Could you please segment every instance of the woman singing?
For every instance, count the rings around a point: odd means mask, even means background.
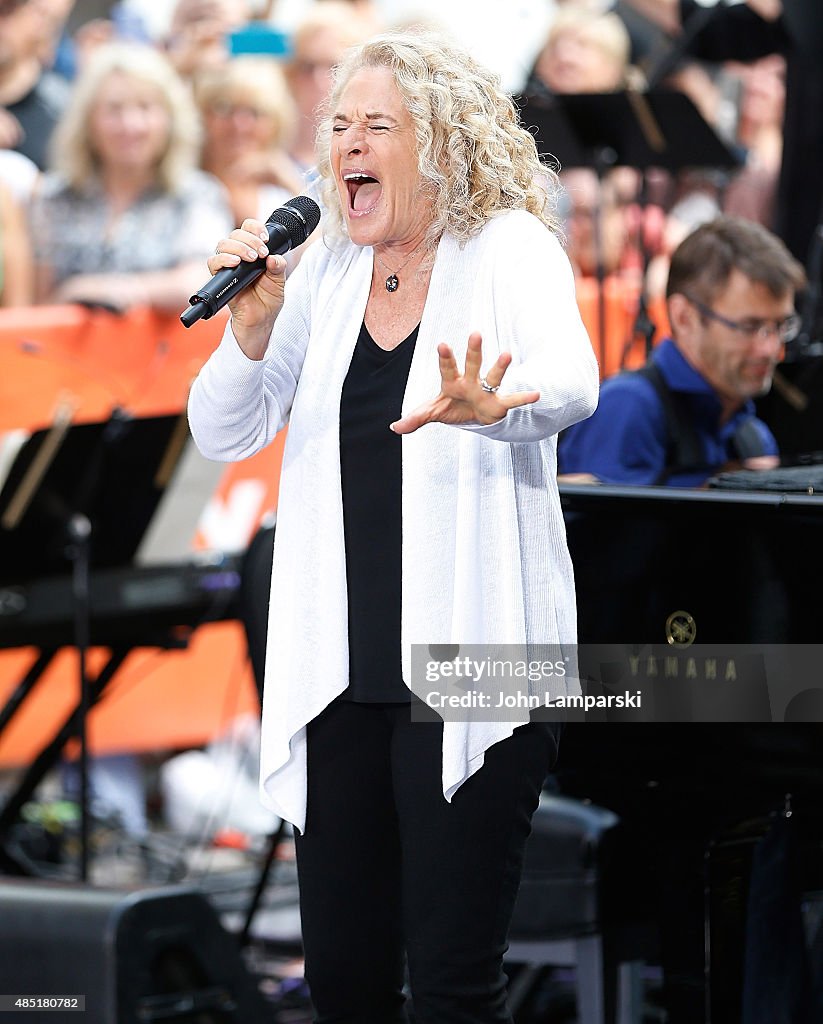
[[[266,802],[295,826],[306,966],[317,1021],[383,1024],[406,1021],[402,989],[406,964],[418,1024],[508,1023],[502,957],[532,813],[557,750],[554,729],[525,715],[511,721],[442,720],[410,691],[413,645],[575,643],[576,622],[573,579],[555,478],[557,432],[594,411],[598,390],[598,369],[576,306],[572,271],[555,233],[552,202],[556,184],[495,77],[450,43],[428,36],[389,34],[351,50],[339,69],[317,142],[325,208],[324,238],[309,249],[284,289],[284,257],[269,255],[266,273],[233,300],[231,325],[192,389],[189,412],[194,438],[207,457],[230,461],[252,455],[288,423],[275,542],[263,719],[262,788]],[[249,219],[219,243],[208,264],[212,273],[267,253],[264,224]]]

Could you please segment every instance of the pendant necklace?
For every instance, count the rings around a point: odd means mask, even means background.
[[[397,291],[399,287],[399,283],[398,272],[402,270],[408,264],[411,259],[421,248],[425,242],[425,238],[409,255],[397,270],[393,271],[383,261],[376,251],[374,251],[374,256],[383,267],[389,271],[389,275],[385,280],[385,284],[386,290],[390,293]]]

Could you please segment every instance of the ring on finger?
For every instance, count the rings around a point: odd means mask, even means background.
[[[495,386],[490,385],[485,377],[481,377],[479,382],[482,390],[488,393],[494,393],[498,391],[500,386],[499,384]]]
[[[215,247],[214,254],[217,255],[221,254],[221,251],[219,247],[219,242],[218,245]]]

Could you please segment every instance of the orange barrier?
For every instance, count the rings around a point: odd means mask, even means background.
[[[601,291],[596,280],[592,278],[580,278],[576,283],[578,305],[600,365],[601,378],[609,377],[623,369],[637,368],[646,360],[645,340],[634,335],[634,330],[639,304],[639,290],[618,277],[610,276],[605,281],[602,291],[603,339],[600,331],[601,306]],[[655,326],[653,345],[668,333],[668,322],[664,298],[648,303],[648,313]]]
[[[77,423],[105,418],[117,405],[136,415],[157,415],[176,412],[184,407],[190,383],[222,334],[227,316],[216,317],[187,332],[175,315],[164,316],[149,309],[138,309],[123,317],[102,311],[90,311],[76,305],[0,310],[0,356],[4,373],[0,411],[0,428],[43,426],[51,421],[56,401],[67,400],[74,404]]]
[[[163,316],[144,308],[123,316],[71,306],[0,309],[0,431],[48,427],[58,407],[69,403],[76,423],[104,419],[117,407],[139,416],[170,414],[183,410],[192,379],[219,340],[225,324],[225,314],[186,330],[175,315]],[[235,714],[258,708],[257,694],[246,660],[245,641],[240,624],[231,622],[200,627],[186,651],[139,650],[131,654],[89,719],[90,750],[99,753],[192,747],[209,741]],[[242,547],[251,538],[263,513],[276,507],[283,434],[269,448],[250,459],[227,466],[192,549],[228,547],[221,541],[230,536],[234,547]],[[69,649],[59,654],[0,737],[0,766],[26,765],[55,731],[77,695],[77,657]],[[36,656],[32,648],[0,651],[0,707]],[[92,652],[92,673],[103,652]]]

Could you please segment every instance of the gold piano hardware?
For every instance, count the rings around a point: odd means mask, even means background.
[[[697,631],[696,622],[690,613],[682,610],[678,610],[671,613],[666,620],[666,640],[669,645],[680,648],[687,648],[695,641]]]

